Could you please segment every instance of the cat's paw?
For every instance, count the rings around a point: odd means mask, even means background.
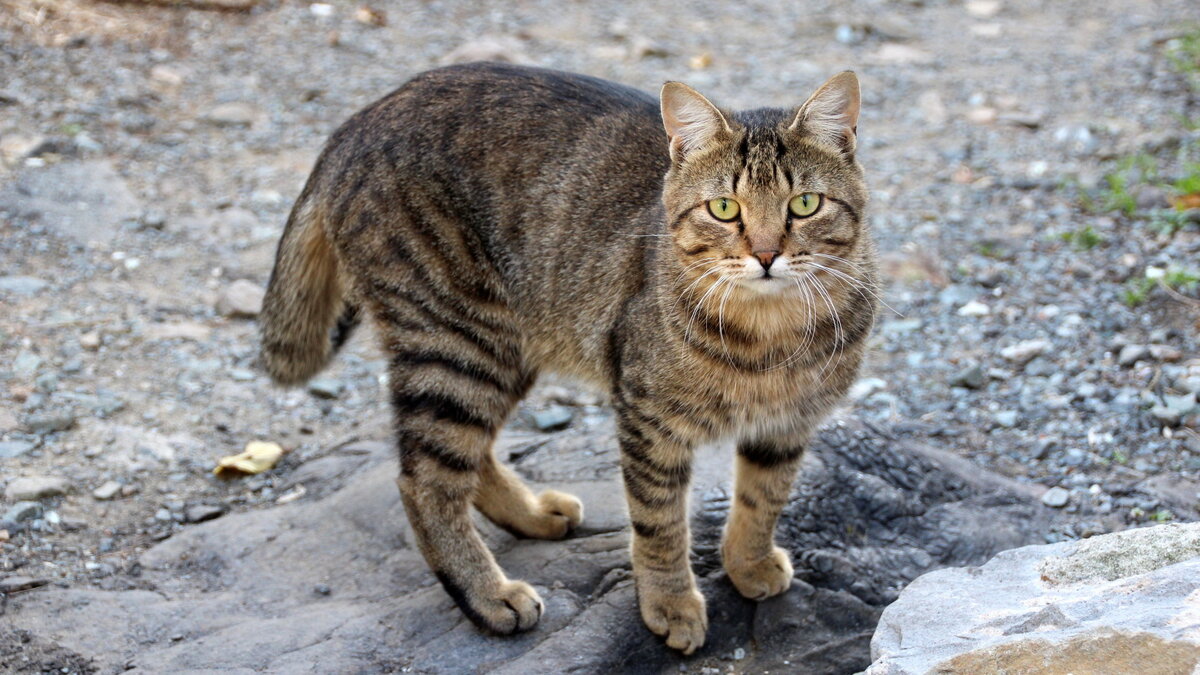
[[[522,581],[505,580],[492,591],[463,598],[463,602],[459,603],[468,617],[481,628],[499,635],[508,635],[528,630],[534,627],[539,620],[543,611],[543,603],[537,592],[528,584]]]
[[[583,521],[583,506],[579,499],[569,494],[547,489],[537,497],[538,506],[527,523],[522,523],[521,529],[527,537],[542,539],[562,539]]]
[[[725,555],[724,566],[730,579],[740,594],[749,599],[759,601],[786,592],[792,583],[793,569],[788,555],[782,548],[774,547],[773,551],[764,557],[753,560],[745,561],[729,555]]]
[[[653,587],[638,590],[640,612],[645,624],[653,633],[666,638],[666,645],[688,656],[704,645],[708,623],[706,605],[703,595],[694,588],[682,593],[667,593]]]

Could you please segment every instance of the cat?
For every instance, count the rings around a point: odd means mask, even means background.
[[[531,629],[544,607],[532,586],[506,577],[472,524],[470,506],[517,537],[564,538],[584,517],[579,499],[551,489],[536,495],[492,454],[494,437],[540,373],[557,372],[595,383],[609,391],[616,415],[622,472],[632,527],[632,569],[641,616],[649,629],[688,655],[704,644],[708,618],[689,563],[688,491],[694,447],[718,439],[736,440],[735,494],[721,548],[726,572],[739,593],[757,601],[787,591],[794,573],[788,554],[774,544],[774,530],[812,432],[855,380],[876,312],[877,273],[873,243],[863,219],[869,195],[855,153],[860,102],[858,78],[849,70],[831,78],[798,108],[726,112],[683,83],[667,82],[658,98],[597,78],[529,67],[477,62],[424,72],[351,118],[331,136],[291,213],[278,250],[261,317],[262,360],[277,383],[299,384],[320,370],[363,315],[373,320],[389,360],[388,381],[400,456],[399,488],[419,549],[453,601],[479,627],[501,635]]]

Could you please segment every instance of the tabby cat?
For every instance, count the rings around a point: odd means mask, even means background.
[[[774,545],[773,531],[814,428],[845,393],[857,373],[876,310],[874,247],[862,218],[868,195],[855,153],[860,86],[851,71],[834,76],[798,108],[726,112],[683,83],[668,82],[658,101],[638,91],[591,77],[512,65],[477,63],[428,71],[352,117],[331,137],[292,212],[279,246],[262,316],[262,354],[269,373],[281,384],[299,384],[320,370],[362,315],[373,319],[390,360],[388,382],[400,455],[399,489],[420,550],[449,595],[476,625],[500,635],[529,630],[540,618],[544,604],[530,584],[506,577],[472,524],[470,506],[518,537],[564,538],[583,518],[579,499],[550,489],[536,496],[491,450],[497,433],[541,372],[558,372],[597,384],[610,394],[617,417],[622,471],[632,526],[632,567],[642,619],[671,647],[689,654],[705,643],[707,611],[689,564],[688,493],[694,447],[720,438],[737,441],[736,494],[722,544],[724,567],[740,594],[758,601],[788,590],[793,574],[788,554]]]

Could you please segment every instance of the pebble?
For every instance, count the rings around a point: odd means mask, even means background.
[[[1149,354],[1153,358],[1160,361],[1171,363],[1181,360],[1183,355],[1179,349],[1166,345],[1161,345],[1155,344],[1148,347]]]
[[[957,314],[966,317],[980,317],[990,315],[990,310],[989,306],[973,299],[958,309]]]
[[[982,367],[977,364],[973,364],[957,372],[950,380],[951,386],[962,387],[970,389],[980,389],[985,386],[987,379]]]
[[[1053,508],[1061,508],[1067,505],[1070,499],[1070,492],[1062,487],[1055,486],[1046,491],[1041,498],[1042,503]]]
[[[995,419],[998,424],[1004,427],[1009,428],[1016,426],[1018,419],[1018,412],[1014,410],[997,411],[994,416]]]
[[[247,280],[237,280],[225,287],[222,291],[216,303],[216,310],[223,316],[234,318],[254,318],[261,312],[265,292],[259,285]]]
[[[96,351],[101,346],[102,340],[98,331],[90,331],[79,336],[79,343],[82,348],[89,351]]]
[[[0,276],[0,293],[7,293],[17,295],[29,296],[34,295],[46,288],[49,284],[45,281],[31,276]]]
[[[1151,408],[1150,413],[1156,420],[1168,426],[1177,426],[1185,416],[1197,409],[1197,395],[1194,391],[1184,395],[1178,396],[1166,394],[1162,397],[1162,401]]]
[[[858,401],[864,399],[877,392],[885,389],[887,385],[886,381],[879,378],[864,378],[854,383],[847,394],[848,398],[853,401]]]
[[[1000,350],[1000,355],[1007,360],[1019,364],[1024,364],[1046,352],[1051,346],[1050,341],[1039,339],[1033,340],[1026,340]]]
[[[1117,361],[1120,366],[1127,367],[1134,365],[1136,362],[1145,358],[1149,355],[1150,351],[1148,347],[1144,345],[1126,345],[1120,349]]]
[[[1053,363],[1050,359],[1040,356],[1028,362],[1024,369],[1024,374],[1035,377],[1046,377],[1052,375],[1059,370],[1059,366]]]
[[[189,523],[198,523],[214,519],[223,515],[226,511],[225,507],[205,504],[195,504],[186,508],[184,515],[185,521]]]
[[[9,459],[15,458],[25,454],[35,447],[33,443],[24,441],[0,441],[0,458]]]
[[[344,391],[345,387],[344,383],[337,379],[321,377],[311,380],[307,386],[307,391],[311,394],[319,398],[328,399],[337,399]]]
[[[253,125],[261,115],[261,111],[253,104],[242,102],[231,102],[217,105],[209,110],[204,116],[205,120],[218,127],[247,127]]]
[[[318,584],[313,587],[313,593],[318,595],[327,596],[331,594],[331,589],[328,585],[324,584]]]
[[[96,500],[103,501],[107,501],[116,497],[121,491],[122,486],[119,482],[110,480],[100,486],[92,491],[92,495]]]
[[[6,511],[3,520],[10,521],[16,523],[37,519],[41,517],[43,513],[43,507],[39,502],[33,501],[19,501]]]
[[[25,419],[25,427],[30,433],[41,434],[64,431],[73,427],[76,421],[75,415],[67,412],[50,413],[31,415]]]
[[[14,479],[10,482],[6,490],[6,498],[12,501],[35,500],[62,495],[69,491],[71,487],[70,482],[63,478],[54,476],[31,476]]]
[[[568,426],[573,418],[573,411],[569,408],[562,406],[552,406],[546,409],[532,413],[531,418],[534,425],[539,431],[553,431],[562,429]]]

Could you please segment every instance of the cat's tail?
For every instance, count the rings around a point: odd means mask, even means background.
[[[292,385],[303,383],[323,368],[359,322],[359,312],[346,298],[337,255],[325,232],[324,211],[319,199],[306,188],[294,206],[280,241],[273,270],[259,318],[262,362],[270,376],[279,384]]]

